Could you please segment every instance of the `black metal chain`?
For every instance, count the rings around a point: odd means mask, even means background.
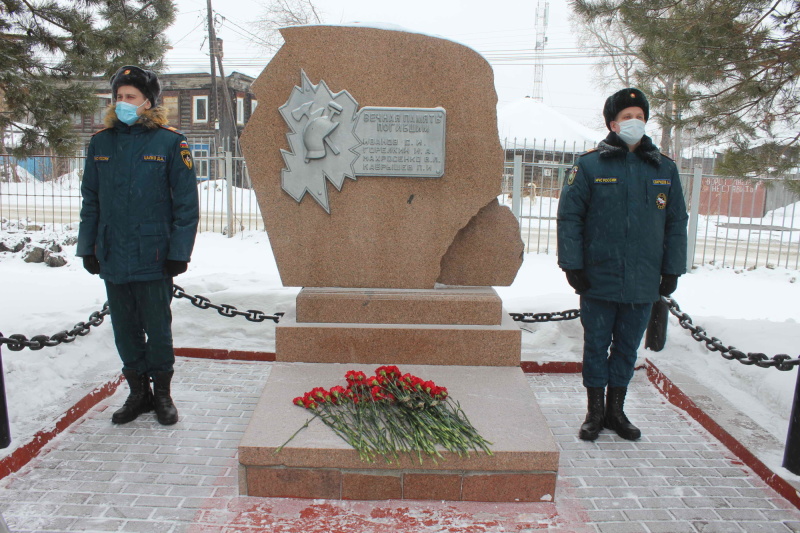
[[[556,312],[534,313],[508,313],[514,321],[529,323],[570,320],[576,319],[580,317],[580,309],[571,309],[564,311]]]
[[[773,367],[783,371],[788,371],[800,365],[800,357],[794,359],[786,354],[779,354],[769,358],[765,353],[743,352],[732,346],[725,346],[717,337],[708,337],[704,328],[694,325],[690,316],[681,310],[677,302],[670,297],[662,296],[662,300],[668,305],[670,313],[677,317],[681,326],[691,332],[691,336],[699,342],[705,342],[707,348],[713,352],[719,352],[727,360],[737,360],[744,365],[754,365],[764,368]],[[25,348],[36,350],[74,341],[77,337],[88,335],[90,328],[99,326],[110,311],[107,301],[100,311],[93,312],[90,316],[88,322],[80,322],[71,329],[59,332],[51,336],[37,335],[30,339],[18,333],[5,338],[0,333],[0,345],[6,344],[11,351],[19,351]],[[201,309],[215,309],[220,315],[231,318],[241,316],[252,322],[262,322],[269,319],[277,324],[284,313],[280,312],[268,315],[258,310],[239,311],[236,307],[228,304],[213,304],[207,297],[187,294],[182,287],[173,284],[173,297],[190,300],[193,305]],[[514,321],[528,323],[572,320],[580,317],[580,309],[572,309],[558,312],[532,313],[508,313]]]
[[[271,320],[277,324],[284,313],[278,312],[272,315],[268,315],[258,310],[239,311],[236,307],[228,304],[214,304],[206,297],[199,295],[190,295],[185,292],[183,288],[177,285],[173,285],[173,296],[176,298],[182,298],[190,300],[193,305],[201,309],[215,309],[220,315],[231,318],[241,316],[252,322],[262,322],[265,320]]]
[[[708,337],[704,328],[694,325],[690,316],[681,310],[677,302],[671,298],[662,296],[662,300],[669,306],[669,311],[678,318],[681,326],[691,332],[691,336],[699,342],[705,342],[707,348],[713,352],[717,351],[727,360],[736,360],[745,365],[754,365],[764,368],[773,367],[783,371],[789,371],[800,364],[800,357],[793,359],[788,354],[779,354],[770,358],[764,353],[743,352],[731,346],[725,346],[717,337]]]
[[[6,344],[8,348],[13,351],[20,351],[25,348],[33,350],[39,350],[45,347],[50,347],[65,343],[71,343],[79,336],[84,336],[89,333],[91,327],[96,327],[103,323],[105,316],[109,314],[109,306],[107,301],[100,311],[93,312],[90,316],[88,322],[79,322],[70,331],[65,330],[57,333],[49,337],[46,335],[36,335],[29,340],[26,336],[19,334],[14,334],[7,338],[0,335],[0,345]]]

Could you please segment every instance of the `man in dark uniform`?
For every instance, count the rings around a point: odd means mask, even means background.
[[[94,134],[88,148],[81,190],[83,199],[76,256],[82,257],[86,270],[101,277],[105,282],[116,345],[123,364],[122,370],[131,391],[122,408],[113,413],[112,422],[120,424],[132,421],[139,415],[154,409],[160,424],[171,425],[179,420],[170,390],[174,360],[170,307],[172,296],[173,277],[186,271],[196,237],[199,209],[195,172],[186,137],[173,128],[167,127],[166,110],[157,105],[161,90],[156,73],[133,66],[123,66],[111,79],[112,97],[116,103],[107,110],[104,129]]]
[[[653,301],[676,290],[678,277],[686,271],[687,213],[677,168],[673,161],[661,153],[643,131],[649,116],[649,105],[644,94],[636,88],[626,88],[610,96],[605,102],[603,114],[610,133],[595,149],[581,156],[568,175],[562,191],[558,211],[558,264],[564,271],[570,284],[580,296],[581,320],[584,329],[583,384],[587,388],[588,413],[579,433],[580,439],[595,440],[603,427],[614,430],[623,438],[633,441],[641,436],[640,430],[628,420],[623,409],[628,384],[632,378],[639,345],[645,331]]]

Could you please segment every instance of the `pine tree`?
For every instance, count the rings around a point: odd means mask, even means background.
[[[573,10],[587,20],[603,20],[617,15],[631,34],[637,37],[637,56],[644,66],[636,75],[643,81],[656,74],[674,81],[671,94],[656,94],[657,98],[669,98],[679,110],[685,110],[675,124],[696,127],[701,141],[712,141],[730,146],[723,169],[738,175],[778,175],[797,166],[796,147],[800,141],[800,92],[796,81],[800,72],[800,0],[573,0]]]
[[[18,134],[22,139],[8,151],[19,157],[49,149],[58,154],[69,154],[76,148],[76,137],[73,131],[73,115],[95,113],[98,101],[92,88],[79,80],[98,75],[110,76],[119,67],[128,63],[159,70],[167,44],[163,32],[174,20],[175,7],[172,0],[0,0],[0,92],[4,99],[4,108],[0,116],[0,130]]]

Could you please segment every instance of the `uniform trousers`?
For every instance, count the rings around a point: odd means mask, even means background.
[[[123,370],[131,370],[140,375],[172,370],[175,361],[171,326],[172,320],[171,309],[173,278],[169,277],[164,279],[116,284],[105,281],[110,313],[116,346],[123,364]]]
[[[652,303],[640,304],[620,303],[581,296],[580,301],[581,321],[584,331],[583,369],[582,374],[584,387],[627,387],[633,376],[637,353],[649,319]]]

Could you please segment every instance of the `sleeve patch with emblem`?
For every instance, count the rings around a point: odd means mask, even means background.
[[[576,175],[578,171],[578,166],[574,165],[570,171],[569,173],[567,183],[568,181],[568,185],[572,185],[574,181]]]
[[[191,155],[189,150],[181,150],[180,154],[183,161],[187,167],[188,169],[192,169],[193,165]]]

